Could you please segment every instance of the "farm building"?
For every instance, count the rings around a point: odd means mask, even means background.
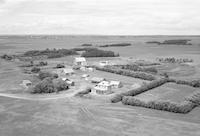
[[[110,86],[111,84],[112,88],[121,88],[123,86],[121,82],[119,81],[110,81]]]
[[[101,66],[105,66],[110,65],[110,62],[108,61],[100,61],[99,64]]]
[[[105,80],[104,78],[97,77],[93,77],[91,80],[92,83],[99,83]]]
[[[62,78],[63,81],[67,81],[65,82],[71,86],[75,86],[75,82],[71,80],[66,78]]]
[[[30,87],[32,84],[33,83],[29,80],[23,80],[21,85],[26,88]]]
[[[86,66],[87,64],[86,59],[83,57],[77,57],[76,59],[75,57],[74,64],[74,65],[79,66]]]
[[[110,94],[111,92],[112,87],[108,81],[103,81],[101,82],[94,87],[94,91],[98,94]]]
[[[63,73],[66,75],[71,75],[75,73],[73,69],[63,69]]]
[[[88,74],[84,74],[80,77],[85,78],[89,77],[89,75]]]

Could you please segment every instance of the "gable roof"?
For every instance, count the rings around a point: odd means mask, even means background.
[[[66,73],[74,73],[74,70],[72,69],[63,69],[63,72]]]
[[[83,57],[76,57],[75,60],[77,62],[85,62],[87,60]]]

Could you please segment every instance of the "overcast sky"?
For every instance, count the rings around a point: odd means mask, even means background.
[[[178,34],[183,35],[200,34],[200,0],[0,0],[0,34],[90,34],[127,35],[151,35],[158,34],[165,35],[169,34],[176,35]]]

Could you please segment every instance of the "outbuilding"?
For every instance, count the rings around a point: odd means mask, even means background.
[[[95,77],[94,76],[91,80],[92,83],[99,83],[105,80],[105,78]]]
[[[63,73],[66,75],[73,75],[75,73],[73,69],[63,69]]]
[[[32,82],[29,80],[23,80],[21,85],[26,88],[30,87],[31,85],[32,87]]]
[[[121,82],[119,81],[110,81],[110,86],[111,84],[112,88],[121,88],[123,86]]]
[[[71,86],[75,86],[75,82],[67,78],[63,78],[61,79],[67,83],[67,84]]]
[[[74,65],[79,66],[86,66],[87,64],[85,57],[76,57],[74,61]]]

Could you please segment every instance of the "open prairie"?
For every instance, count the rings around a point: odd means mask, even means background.
[[[92,84],[88,81],[81,79],[81,75],[88,74],[92,77],[102,77],[108,80],[118,80],[123,83],[123,87],[113,91],[118,93],[132,89],[131,86],[135,83],[148,83],[149,81],[97,70],[90,72],[77,71],[77,73],[69,78],[74,80],[76,85],[65,92],[49,94],[31,94],[27,92],[19,85],[23,79],[29,79],[35,84],[38,80],[35,75],[28,75],[23,72],[24,68],[20,67],[21,62],[13,61],[6,61],[0,58],[0,136],[33,136],[37,135],[48,136],[63,136],[67,135],[76,136],[88,136],[117,135],[130,136],[134,135],[143,136],[147,136],[151,135],[158,136],[200,136],[200,107],[197,107],[187,114],[183,114],[173,113],[139,107],[123,105],[121,102],[117,103],[109,103],[110,96],[106,97],[102,96],[90,95],[82,98],[74,97],[74,94],[79,91],[87,85]],[[17,54],[29,50],[36,50],[58,48],[64,48],[68,49],[78,47],[82,47],[81,44],[92,44],[94,48],[100,45],[119,43],[131,43],[131,46],[123,47],[100,47],[104,50],[110,50],[119,53],[121,57],[111,58],[87,58],[88,63],[92,65],[98,63],[103,60],[108,60],[121,65],[137,60],[155,61],[158,57],[167,57],[186,58],[193,59],[194,63],[182,64],[165,64],[157,66],[158,72],[168,72],[169,76],[178,79],[200,79],[200,36],[61,36],[46,36],[0,36],[0,55],[7,54]],[[193,92],[200,90],[199,88],[195,88],[183,85],[178,85],[174,83],[166,83],[166,84],[136,96],[140,99],[149,100],[168,100],[176,102],[180,102],[187,96]],[[43,60],[48,62],[48,66],[41,67],[42,70],[53,71],[56,64],[63,63],[70,66],[73,62],[73,55],[60,58]],[[190,39],[191,45],[167,45],[147,44],[148,41],[157,41],[161,42],[170,39]]]

